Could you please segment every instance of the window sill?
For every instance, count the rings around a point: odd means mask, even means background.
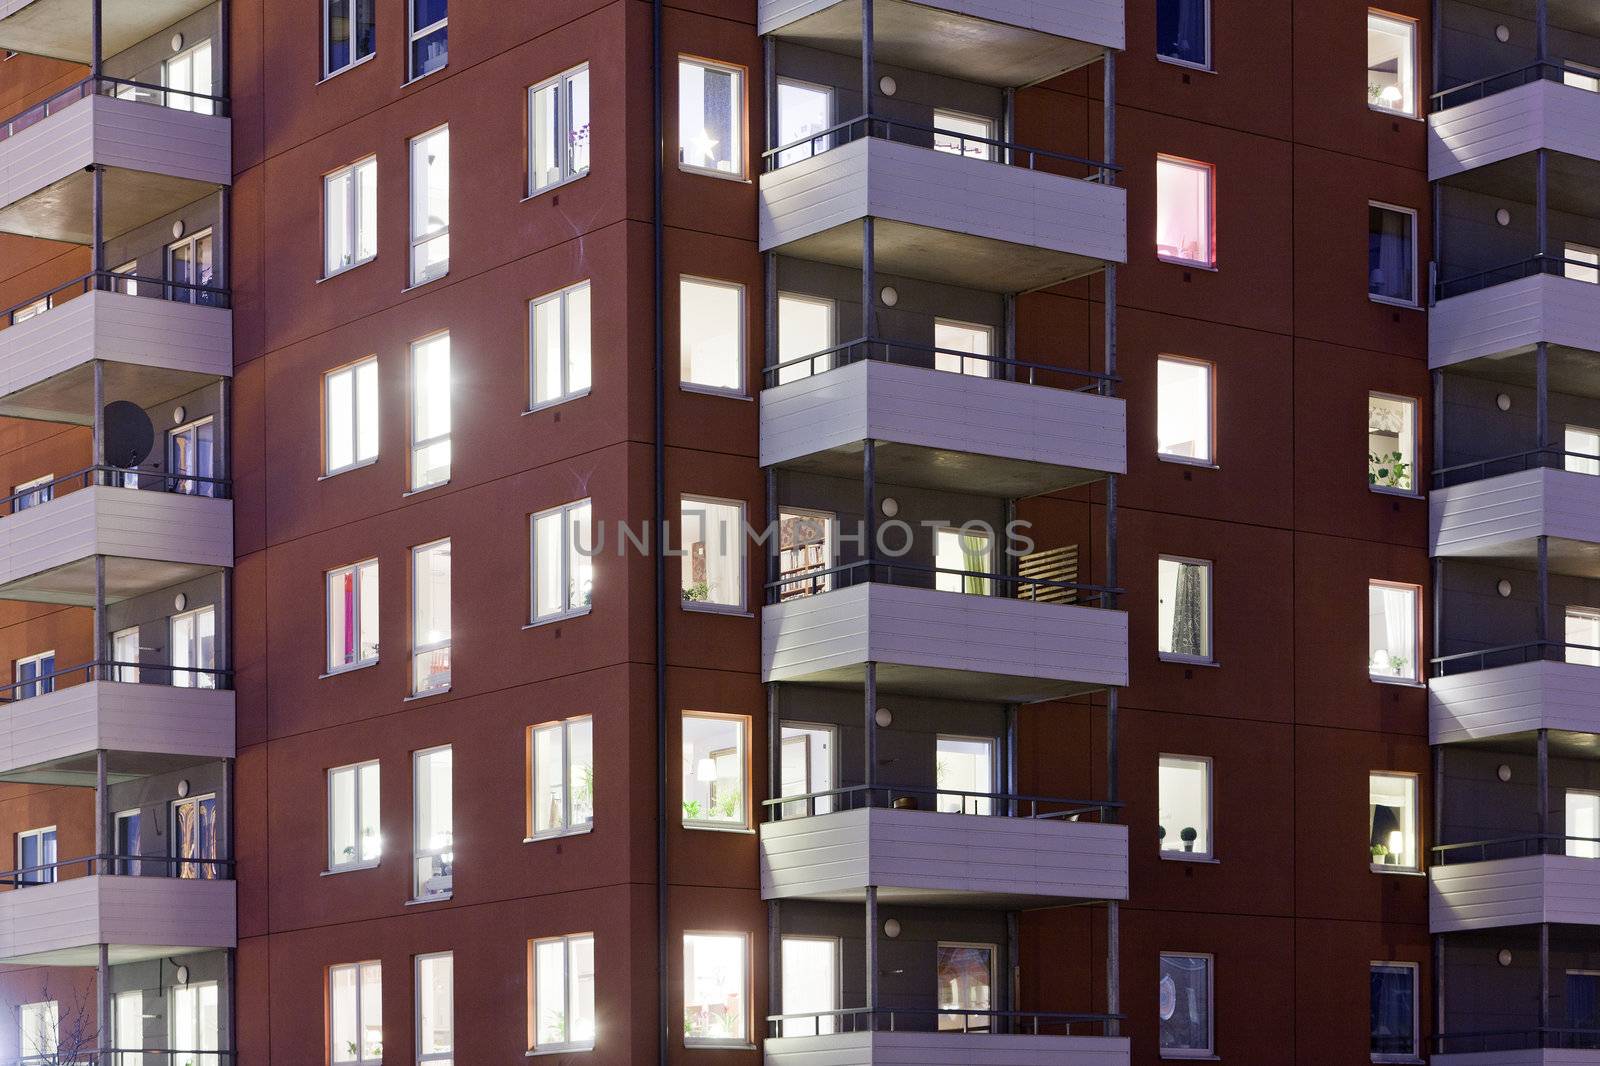
[[[741,607],[706,604],[700,601],[681,601],[683,611],[713,615],[720,615],[737,618],[754,618],[755,614]]]
[[[1157,254],[1158,262],[1183,268],[1215,273],[1219,272],[1219,268],[1215,264],[1198,261],[1192,261],[1179,258],[1162,256]]]
[[[1374,676],[1369,674],[1369,680],[1374,684],[1394,686],[1403,688],[1424,689],[1428,687],[1426,683],[1415,679]]]
[[[525,1052],[526,1057],[535,1057],[557,1055],[561,1054],[589,1052],[595,1050],[595,1043],[587,1044],[570,1044],[554,1046],[547,1048],[530,1049]]]
[[[406,89],[414,85],[448,69],[448,60],[446,63],[435,69],[409,79],[401,83],[400,88]]]
[[[349,873],[375,869],[380,865],[378,861],[363,863],[353,864],[334,869],[324,870],[318,875],[322,877],[331,877]]]
[[[1172,57],[1165,56],[1157,53],[1156,58],[1158,62],[1190,70],[1214,75],[1217,71],[1209,64],[1203,65]]]
[[[529,837],[523,837],[522,844],[533,844],[551,840],[557,840],[570,837],[588,835],[593,832],[593,826],[592,823],[580,828],[573,828],[557,832],[549,832]]]
[[[1168,1052],[1160,1052],[1160,1058],[1164,1060],[1193,1061],[1204,1061],[1217,1062],[1221,1061],[1221,1057],[1210,1053],[1200,1053],[1188,1054]]]
[[[1423,310],[1415,299],[1409,301],[1380,296],[1369,292],[1369,302],[1376,304],[1399,309],[1418,310]]]
[[[521,199],[518,203],[525,204],[531,202],[573,184],[589,175],[590,170],[586,169],[581,173],[574,175],[530,193]]]
[[[376,465],[378,461],[377,457],[361,461],[342,468],[319,475],[317,481],[322,482],[353,471]]]
[[[450,479],[434,483],[421,487],[409,490],[402,493],[402,498],[408,498],[441,488],[450,484]]]
[[[745,1042],[723,1041],[696,1041],[685,1038],[683,1045],[686,1049],[707,1050],[752,1051],[758,1050],[755,1044]]]
[[[1215,865],[1220,864],[1220,860],[1214,857],[1167,851],[1162,851],[1158,853],[1160,860],[1165,861],[1192,864],[1210,864]]]
[[[448,267],[444,272],[434,277],[408,285],[401,290],[402,295],[424,288],[434,283],[448,278],[449,272]]]
[[[1414,490],[1408,490],[1391,487],[1369,484],[1369,491],[1375,494],[1407,499],[1419,500],[1423,498],[1421,493]]]
[[[371,62],[376,58],[376,52],[372,53],[322,77],[313,84],[319,86],[331,80]]]
[[[451,687],[447,686],[442,688],[427,691],[419,693],[414,693],[403,698],[402,702],[406,703],[424,700],[447,694],[451,691]]]
[[[318,675],[318,681],[375,667],[379,664],[380,660],[376,659],[359,663],[328,671]]]
[[[581,609],[566,612],[537,620],[521,626],[524,631],[543,627],[586,616],[592,613],[592,607],[586,607]]]
[[[567,394],[555,399],[531,405],[521,414],[525,416],[538,414],[590,395],[591,389],[587,388],[582,390]]]
[[[377,255],[355,262],[330,274],[326,274],[318,278],[315,283],[319,285],[345,275],[361,267],[376,262]]]
[[[682,822],[681,827],[687,830],[734,834],[735,835],[756,835],[756,830],[749,827],[732,825],[724,826],[711,823],[689,822]]]
[[[1197,658],[1167,653],[1158,653],[1158,659],[1162,662],[1191,666],[1214,668],[1221,667],[1218,660],[1207,658]]]
[[[692,393],[750,402],[754,399],[744,391],[723,388],[680,381],[679,387],[681,391]]]
[[[447,893],[442,895],[430,897],[423,899],[408,899],[403,906],[410,907],[423,906],[433,904],[441,903],[450,901],[453,897],[453,893]]]
[[[1419,877],[1425,878],[1428,874],[1423,870],[1376,864],[1369,864],[1370,872],[1394,876]]]
[[[1193,468],[1215,470],[1220,469],[1219,465],[1210,461],[1165,454],[1157,452],[1157,461]]]
[[[678,167],[680,172],[687,174],[717,178],[723,180],[747,185],[754,183],[743,173],[734,173],[711,168],[693,166],[679,162]]]
[[[1411,114],[1387,108],[1376,106],[1369,101],[1367,105],[1370,112],[1381,114],[1394,119],[1404,119],[1418,123],[1427,122],[1424,116]],[[1404,1059],[1386,1060],[1400,1062],[1416,1062],[1420,1059]],[[1372,1061],[1386,1061],[1379,1059],[1375,1059]]]

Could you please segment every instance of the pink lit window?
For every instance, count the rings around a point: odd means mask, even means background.
[[[1211,268],[1215,263],[1214,216],[1214,170],[1210,165],[1158,155],[1157,164],[1157,203],[1156,248],[1159,259]]]

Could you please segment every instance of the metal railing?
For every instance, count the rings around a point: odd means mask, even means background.
[[[1435,287],[1436,300],[1442,300],[1537,275],[1567,276],[1569,267],[1600,278],[1600,266],[1593,262],[1568,259],[1563,255],[1541,252],[1521,260],[1454,278],[1438,280]]]
[[[159,105],[169,109],[223,116],[228,115],[229,101],[225,98],[103,75],[88,77],[19,112],[0,122],[0,142],[58,112],[73,103],[94,96],[114,97]]]
[[[1600,660],[1600,646],[1545,640],[1487,648],[1430,658],[1430,677],[1443,677],[1506,666],[1538,661],[1567,662],[1569,650],[1592,653]]]
[[[62,876],[65,871],[79,871],[74,876],[106,875],[186,880],[232,880],[234,868],[234,859],[209,856],[185,856],[141,855],[110,853],[84,856],[0,872],[0,887],[19,891],[70,879]]]
[[[1568,65],[1559,61],[1546,61],[1495,74],[1431,94],[1431,111],[1435,113],[1542,80],[1562,82],[1568,73],[1593,81],[1597,75],[1593,69]]]
[[[1594,474],[1600,474],[1600,455],[1572,452],[1559,447],[1550,446],[1440,468],[1432,471],[1432,487],[1436,489],[1482,480],[1490,477],[1532,469],[1545,468],[1566,470],[1571,460],[1596,466]],[[1591,474],[1586,470],[1574,470],[1578,473]]]
[[[1114,386],[1122,380],[1116,376],[1090,370],[1052,365],[993,355],[981,355],[933,346],[874,337],[862,337],[764,368],[764,387],[771,388],[791,380],[797,380],[862,361],[876,361],[929,368],[955,374],[969,374],[968,366],[981,365],[987,372],[978,376],[1004,379],[1034,385],[1044,385],[1056,378],[1066,378],[1071,383],[1055,386],[1072,391],[1114,395]],[[941,361],[955,366],[940,366]]]
[[[870,1008],[860,1007],[767,1016],[770,1036],[829,1035],[836,1033],[873,1032],[926,1032],[939,1031],[960,1034],[1004,1033],[1043,1036],[1110,1035],[1123,1016],[1119,1014],[1029,1011],[1009,1011],[954,1008]]]
[[[1565,1027],[1544,1027],[1535,1026],[1528,1028],[1435,1034],[1431,1039],[1434,1054],[1486,1053],[1542,1049],[1566,1049],[1589,1050],[1600,1048],[1600,1029]]]
[[[230,307],[230,294],[228,289],[130,273],[99,271],[79,276],[0,311],[0,330],[16,325],[68,303],[75,298],[93,291],[118,292],[139,297],[225,308]]]
[[[937,143],[951,147],[936,149],[975,159],[1054,173],[1066,168],[1078,168],[1086,173],[1062,175],[1111,185],[1121,168],[1114,164],[1055,151],[872,114],[863,114],[840,122],[826,129],[768,150],[762,154],[767,172],[797,163],[859,139],[873,138],[934,149]]]
[[[1077,821],[1089,818],[1103,822],[1108,813],[1121,809],[1122,803],[1087,801],[1024,794],[883,785],[856,785],[764,800],[768,820],[780,820],[785,817],[801,817],[867,808],[941,811],[939,800],[950,799],[956,801],[958,809],[941,812],[986,817],[1009,817],[1039,820],[1055,819]],[[802,813],[786,813],[798,805],[805,806]],[[922,801],[932,798],[932,805],[923,808]]]
[[[136,684],[163,684],[169,687],[182,687],[219,690],[232,689],[233,674],[231,670],[204,667],[182,666],[168,663],[128,662],[109,659],[103,659],[60,668],[24,681],[16,681],[0,685],[0,705],[35,698],[56,691],[59,681],[78,679],[75,683],[101,681]],[[151,680],[166,675],[167,681]],[[179,677],[185,678],[187,682],[178,682]]]
[[[44,1056],[28,1056],[0,1060],[0,1066],[103,1066],[107,1061],[112,1066],[221,1066],[234,1060],[234,1052],[225,1050],[126,1048],[119,1047],[66,1049],[58,1047],[55,1053]]]
[[[939,577],[955,578],[965,584],[969,580],[986,582],[986,592],[960,593],[1023,600],[1037,600],[1044,590],[1068,590],[1076,593],[1075,606],[1105,606],[1109,597],[1120,595],[1123,589],[1082,583],[940,567],[899,561],[865,560],[778,578],[765,584],[766,603],[777,604],[807,588],[815,595],[842,588],[871,583],[935,589]]]
[[[41,507],[69,493],[56,493],[57,487],[66,487],[74,490],[92,487],[115,487],[221,499],[228,499],[232,484],[229,480],[201,475],[99,465],[90,467],[24,488],[0,498],[0,517],[11,516]]]
[[[1600,859],[1600,838],[1573,836],[1561,834],[1525,834],[1505,837],[1459,843],[1435,845],[1431,848],[1436,866],[1489,861],[1496,859],[1521,858],[1538,855],[1555,855]],[[1585,845],[1583,850],[1593,850],[1595,855],[1571,855],[1571,844]]]

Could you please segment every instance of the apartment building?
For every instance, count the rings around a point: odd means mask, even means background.
[[[1563,0],[1278,4],[1163,0],[487,3],[441,0],[0,0],[0,396],[0,657],[13,665],[0,722],[0,829],[15,857],[0,883],[0,1060],[182,1066],[481,1062],[535,1055],[573,1063],[1017,1063],[1565,1061],[1600,1042],[1583,886],[1600,841],[1583,696],[1600,648],[1582,500],[1600,463],[1583,362],[1600,240],[1587,232],[1584,119],[1599,98],[1600,24]]]

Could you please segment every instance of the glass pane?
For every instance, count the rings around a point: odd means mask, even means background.
[[[592,824],[594,815],[594,784],[593,733],[592,718],[573,719],[567,724],[568,762],[569,787],[571,799],[570,822],[573,828]]]
[[[1570,971],[1566,974],[1565,997],[1568,1029],[1600,1029],[1600,973]]]
[[[1419,865],[1416,797],[1417,791],[1416,779],[1410,775],[1372,774],[1369,778],[1369,849],[1372,864],[1415,870]]]
[[[709,282],[685,277],[681,282],[680,319],[680,372],[683,383],[736,391],[743,389],[744,315],[744,292],[741,286]]]
[[[376,360],[368,360],[356,367],[355,414],[356,437],[355,442],[355,457],[359,462],[371,459],[378,455],[378,369]]]
[[[1200,659],[1210,659],[1210,567],[1206,564],[1163,558],[1158,561],[1158,653]]]
[[[591,531],[591,506],[587,503],[567,509],[564,520],[567,527],[566,545],[568,582],[566,609],[574,611],[588,609],[592,604],[594,578],[593,569],[594,546]]]
[[[1211,1048],[1210,995],[1210,959],[1205,957],[1162,955],[1160,961],[1159,999],[1159,1045],[1161,1049],[1210,1052]]]
[[[976,527],[961,530],[941,529],[935,533],[935,566],[939,572],[935,576],[935,587],[941,591],[981,595],[989,595],[991,591],[991,579],[981,575],[993,572],[991,539],[987,531]]]
[[[373,257],[377,251],[377,161],[366,161],[357,167],[357,216],[359,223],[357,236],[354,249],[357,261],[364,261]]]
[[[557,296],[535,302],[532,306],[531,332],[533,348],[532,374],[533,394],[530,401],[535,405],[559,398],[564,392],[562,377],[564,354],[562,343],[564,334],[562,319],[563,297]]]
[[[566,117],[567,138],[570,150],[570,158],[567,164],[568,174],[575,175],[587,172],[590,166],[590,147],[591,143],[589,89],[589,72],[587,68],[574,73],[568,80],[568,113]]]
[[[934,113],[934,126],[937,131],[933,137],[933,148],[937,151],[984,160],[994,159],[995,147],[987,142],[994,139],[994,122],[980,117],[936,109]]]
[[[1590,284],[1600,283],[1600,249],[1568,242],[1564,245],[1563,254],[1565,261],[1563,275],[1569,279],[1577,280]]]
[[[744,788],[744,720],[686,714],[682,721],[682,814],[684,823],[745,824]]]
[[[746,940],[740,935],[686,934],[684,938],[684,1032],[686,1040],[742,1042],[748,1039],[745,1015],[745,964]]]
[[[450,657],[448,644],[451,638],[451,552],[449,542],[443,542],[415,552],[413,580],[413,608],[414,690],[419,692],[445,688],[450,684]]]
[[[562,727],[558,724],[535,729],[534,734],[533,771],[534,776],[533,807],[535,834],[565,829],[566,825],[565,776]]]
[[[450,451],[447,437],[451,430],[450,338],[447,333],[413,344],[412,357],[413,416],[412,435],[414,446],[412,477],[412,488],[417,489],[447,481],[450,475]]]
[[[1565,833],[1568,838],[1565,850],[1567,855],[1584,858],[1600,858],[1600,793],[1575,790],[1568,790],[1565,794]]]
[[[354,174],[348,170],[326,178],[324,211],[325,227],[325,275],[330,275],[354,263],[354,250],[350,241],[352,225],[351,207],[354,197],[353,192]],[[183,281],[174,269],[174,281]]]
[[[1570,663],[1592,666],[1600,666],[1600,611],[1569,609],[1565,612],[1565,639],[1566,645],[1565,660]]]
[[[359,966],[338,966],[330,969],[329,976],[331,1058],[335,1062],[357,1062],[360,1057],[360,1038],[358,1032],[358,984]]]
[[[332,670],[356,662],[355,633],[356,605],[356,575],[354,570],[344,570],[328,575],[327,589],[328,647],[328,669]]]
[[[1374,583],[1369,585],[1369,674],[1375,677],[1415,680],[1420,676],[1417,649],[1419,622],[1416,588],[1389,586]]]
[[[684,601],[742,608],[745,601],[742,508],[738,505],[684,497],[681,504],[680,528],[684,555],[680,560],[681,568],[682,597]]]
[[[453,848],[452,749],[445,748],[418,754],[415,758],[415,783],[414,788],[416,877],[415,894],[418,899],[449,895],[453,882]]]
[[[1416,302],[1415,279],[1416,257],[1414,245],[1415,216],[1410,213],[1369,204],[1369,293],[1380,298],[1409,304]]]
[[[329,772],[329,802],[330,862],[335,866],[353,863],[358,860],[357,827],[357,773],[355,767],[345,767]]]
[[[742,76],[737,72],[680,59],[679,113],[680,163],[736,176],[743,173],[742,128]]]
[[[986,946],[940,944],[937,948],[936,963],[938,994],[938,1028],[942,1030],[987,1031],[991,1025],[991,1019],[985,1015],[947,1014],[943,1012],[967,1009],[985,1011],[992,1009],[992,981],[994,949]]]
[[[834,732],[830,729],[783,724],[782,729],[780,768],[781,781],[780,796],[809,796],[813,797],[783,804],[782,816],[786,818],[829,813],[834,809],[834,798],[830,796],[815,796],[811,794],[830,791],[835,787],[834,770]]]
[[[1406,491],[1414,491],[1416,435],[1415,420],[1416,404],[1411,401],[1369,394],[1368,407],[1368,441],[1369,485]]]
[[[453,1052],[453,955],[446,954],[419,958],[417,966],[418,1032],[419,1054],[435,1056]]]
[[[1157,254],[1163,258],[1210,266],[1213,260],[1211,236],[1211,172],[1209,167],[1159,157],[1157,164]]]
[[[1157,52],[1160,56],[1203,67],[1208,66],[1209,28],[1208,24],[1209,0],[1157,0]]]
[[[326,0],[326,55],[325,72],[329,73],[342,69],[352,61],[350,45],[350,0]]]
[[[565,323],[566,333],[567,379],[566,390],[571,393],[587,390],[591,384],[591,297],[589,284],[585,283],[566,294]]]
[[[595,1037],[594,997],[594,958],[593,937],[572,937],[568,941],[568,968],[570,1016],[568,1020],[570,1041],[581,1044],[593,1044]]]
[[[1590,475],[1600,475],[1600,432],[1590,428],[1568,425],[1564,431],[1564,468],[1569,471]]]
[[[1374,964],[1371,968],[1370,1048],[1372,1055],[1413,1055],[1415,1051],[1415,969],[1405,966]]]
[[[1159,759],[1158,780],[1159,832],[1160,850],[1205,856],[1210,854],[1210,823],[1209,764],[1203,760],[1163,756]]]
[[[448,41],[448,27],[442,27],[412,42],[411,54],[412,78],[418,78],[442,68],[447,63]]]
[[[376,762],[361,765],[358,772],[359,792],[358,796],[360,853],[362,861],[376,861],[381,855],[380,814],[380,767]]]
[[[563,612],[565,600],[562,575],[565,559],[562,541],[564,512],[558,511],[537,517],[534,522],[535,586],[535,618],[552,617]]]
[[[993,365],[988,358],[972,358],[993,356],[993,330],[987,326],[936,319],[934,341],[935,349],[935,368],[942,371],[985,377],[993,376]]]
[[[991,799],[982,796],[964,795],[968,793],[986,793],[994,791],[994,742],[988,739],[939,736],[936,741],[935,784],[940,793],[936,798],[936,808],[941,812],[986,815],[991,814]]]
[[[835,304],[830,300],[780,293],[778,303],[778,363],[794,365],[783,366],[778,372],[777,384],[784,384],[831,368],[834,360],[832,355],[794,363],[797,359],[830,349],[834,344]]]
[[[379,612],[379,594],[378,563],[373,561],[364,564],[358,568],[360,605],[358,618],[359,626],[356,648],[360,660],[364,662],[377,660],[378,654]]]
[[[839,978],[838,940],[801,937],[783,937],[781,945],[781,1013],[788,1015],[818,1012],[818,1016],[784,1021],[779,1035],[785,1037],[822,1035],[836,1032],[837,1018],[820,1013],[839,1009]]]
[[[562,940],[537,942],[535,946],[535,1046],[567,1043],[569,1030],[566,997],[566,942]]]
[[[1210,365],[1202,363],[1171,359],[1159,359],[1157,366],[1157,449],[1159,454],[1210,462],[1212,455]]]
[[[562,169],[560,112],[561,106],[561,85],[557,82],[533,90],[530,95],[530,182],[534,192],[560,182],[563,177]]]
[[[831,126],[832,92],[824,87],[780,80],[777,87],[778,121],[777,146],[796,145],[777,155],[777,166],[782,167],[827,150],[831,145],[831,137],[816,136]],[[804,143],[795,144],[805,138],[811,138]]]
[[[327,443],[327,471],[335,471],[350,465],[355,460],[355,421],[354,372],[347,369],[327,375],[326,381]]]
[[[1370,12],[1367,23],[1367,99],[1370,106],[1407,115],[1416,114],[1416,83],[1414,49],[1415,23]]]
[[[449,227],[449,129],[442,129],[412,141],[411,176],[411,233],[414,241],[443,233]],[[412,284],[419,284],[443,275],[448,268],[448,242],[446,237],[435,237],[413,249]]]
[[[360,964],[360,1036],[363,1061],[377,1062],[382,1060],[382,992],[381,967],[378,962]]]

